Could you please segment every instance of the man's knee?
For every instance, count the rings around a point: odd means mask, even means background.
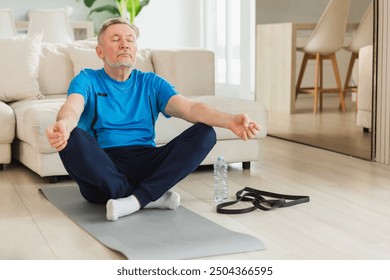
[[[95,139],[88,134],[88,133],[81,129],[76,127],[71,133],[65,148],[58,153],[65,167],[70,161],[74,161],[75,158],[79,159],[85,157],[90,157],[90,152],[97,148],[97,144]]]
[[[78,143],[94,141],[94,138],[89,135],[88,133],[81,129],[77,127],[73,129],[68,140],[68,143]]]
[[[216,143],[217,139],[215,129],[212,127],[201,123],[197,124],[198,125],[199,133],[199,138],[200,138],[198,143],[205,149],[211,150],[214,146]]]
[[[67,152],[77,152],[81,151],[86,147],[92,145],[90,144],[95,144],[96,140],[83,130],[77,127],[73,129],[67,142],[68,142],[64,150],[62,151]]]

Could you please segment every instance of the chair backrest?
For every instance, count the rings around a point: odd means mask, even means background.
[[[371,2],[368,7],[360,22],[360,23],[350,43],[347,48],[351,51],[357,53],[358,53],[360,48],[369,45],[373,44],[373,3]]]
[[[0,9],[0,38],[10,38],[16,35],[16,29],[14,17],[12,10],[10,9],[4,8],[6,9]]]
[[[308,43],[304,47],[304,51],[310,53],[315,53],[328,54],[333,53],[339,50],[342,46],[344,42],[344,38],[347,24],[350,6],[350,0],[330,0],[326,8],[312,33]]]
[[[74,41],[74,35],[73,30],[70,24],[68,16],[65,9],[37,9],[29,11],[29,21],[27,33],[30,34],[41,32],[43,32],[43,36],[42,41],[52,43],[69,43]]]

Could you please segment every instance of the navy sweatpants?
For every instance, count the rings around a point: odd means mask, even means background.
[[[76,128],[72,131],[66,147],[59,154],[64,165],[70,176],[78,183],[81,193],[86,200],[93,203],[104,204],[110,199],[122,198],[134,194],[139,201],[142,207],[159,198],[181,180],[196,169],[204,159],[216,143],[216,135],[213,127],[198,123],[189,128],[165,145],[160,147],[152,147],[132,146],[101,149],[96,140],[83,130]]]

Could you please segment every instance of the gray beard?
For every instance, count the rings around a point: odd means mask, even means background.
[[[135,62],[134,64],[130,62],[118,62],[114,63],[110,61],[106,60],[106,62],[110,67],[117,68],[123,66],[130,68],[134,67],[135,66]]]

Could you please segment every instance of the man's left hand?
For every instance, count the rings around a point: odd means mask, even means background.
[[[251,120],[247,114],[237,114],[239,115],[234,115],[232,123],[230,128],[232,132],[239,136],[242,140],[246,141],[247,140],[255,137],[261,129],[261,126],[255,122]]]

